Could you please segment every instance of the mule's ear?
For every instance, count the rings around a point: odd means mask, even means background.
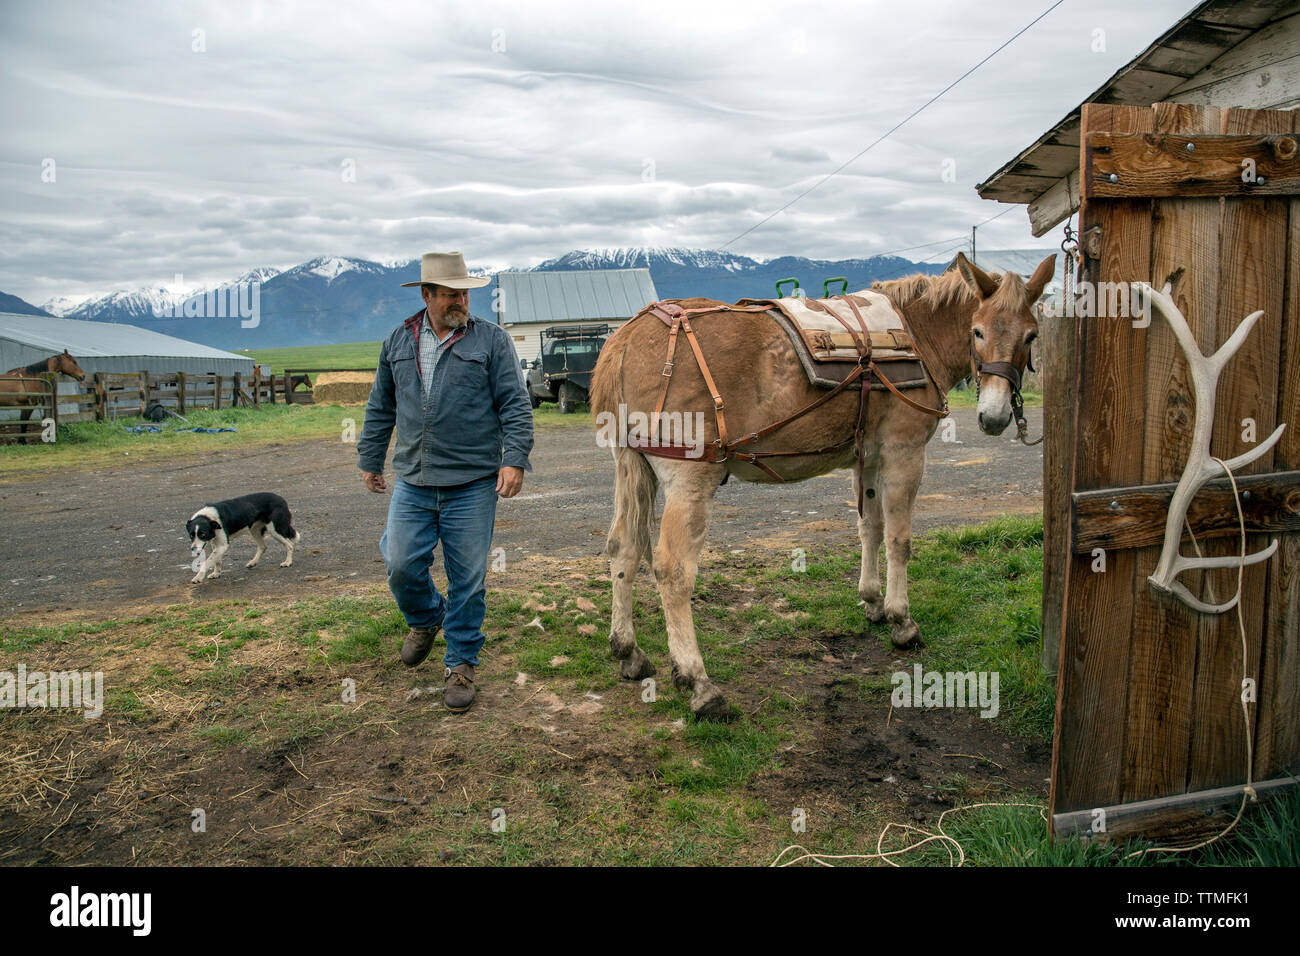
[[[992,295],[997,290],[997,281],[977,266],[970,262],[963,254],[959,253],[955,263],[958,270],[971,291],[982,301]]]
[[[1027,287],[1030,302],[1036,302],[1041,296],[1044,289],[1054,276],[1056,255],[1052,254],[1040,263],[1029,280]]]

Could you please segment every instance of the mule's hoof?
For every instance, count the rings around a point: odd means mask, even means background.
[[[914,620],[909,617],[906,621],[894,623],[891,630],[891,641],[896,648],[904,649],[925,647],[925,643],[922,638],[918,627]]]
[[[202,581],[202,577],[197,575],[188,582],[192,585],[199,585]]]
[[[255,560],[251,560],[245,564],[245,568],[252,569],[259,563]]]
[[[623,679],[638,681],[653,676],[656,672],[656,668],[646,655],[639,647],[635,647],[631,655],[620,662],[620,675]]]
[[[690,704],[692,712],[697,719],[714,722],[727,722],[732,720],[736,717],[736,713],[725,700],[724,696],[717,688],[707,684],[705,689],[693,697]]]
[[[880,623],[885,617],[884,603],[882,597],[874,600],[864,600],[862,606],[863,611],[869,622],[876,623]]]
[[[292,560],[290,559],[281,563],[279,566],[283,568],[292,566]]]

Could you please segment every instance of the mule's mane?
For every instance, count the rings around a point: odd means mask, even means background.
[[[956,305],[960,305],[973,298],[973,294],[959,273],[955,270],[937,275],[930,275],[919,273],[897,279],[873,282],[872,288],[894,299],[901,307],[920,302],[932,309],[937,310]]]
[[[901,306],[920,304],[936,311],[952,306],[961,305],[973,299],[973,293],[958,271],[954,270],[937,275],[915,274],[898,279],[874,282],[872,288],[889,296]],[[1029,310],[1032,306],[1025,280],[1018,274],[1009,270],[1001,275],[989,274],[997,284],[997,289],[987,301],[1002,309],[1013,311]]]
[[[26,366],[22,370],[24,373],[37,374],[48,371],[51,356],[50,358],[39,360]]]

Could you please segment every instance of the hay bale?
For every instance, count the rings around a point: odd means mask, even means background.
[[[313,395],[314,403],[363,404],[368,400],[374,377],[374,373],[344,372],[326,372],[318,375],[313,386]]]

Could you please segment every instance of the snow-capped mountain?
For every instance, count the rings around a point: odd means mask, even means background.
[[[151,318],[158,314],[168,311],[187,297],[183,294],[158,287],[132,291],[118,290],[99,298],[88,298],[70,310],[62,313],[63,317],[75,319],[130,323],[140,319]]]
[[[287,270],[279,275],[288,276],[310,275],[324,279],[327,284],[348,273],[364,274],[378,274],[388,271],[381,264],[371,261],[347,257],[329,256],[321,256]]]
[[[673,247],[629,247],[572,251],[559,258],[548,260],[534,268],[538,271],[611,269],[637,268],[671,265],[680,267],[741,272],[750,270],[760,265],[758,260],[717,250],[696,250]]]
[[[39,307],[43,310],[53,316],[64,317],[81,305],[95,297],[88,294],[83,295],[57,296],[48,300]]]
[[[44,311],[71,318],[123,322],[225,349],[381,340],[396,324],[422,308],[418,288],[401,288],[401,283],[419,279],[419,259],[379,262],[343,256],[320,256],[288,269],[258,268],[213,288],[225,289],[246,282],[260,282],[260,321],[250,329],[233,318],[158,318],[155,310],[163,312],[198,293],[178,294],[160,288],[114,292],[102,297],[56,297],[43,304]],[[897,256],[836,260],[819,260],[789,256],[764,261],[719,250],[697,250],[667,247],[637,247],[571,251],[523,272],[629,268],[648,268],[661,298],[705,296],[727,301],[773,295],[776,279],[798,276],[806,294],[822,295],[824,278],[846,276],[850,290],[916,272],[937,273],[944,263],[919,264]],[[981,251],[980,262],[999,269],[1013,268],[1027,275],[1051,250]],[[471,291],[470,312],[492,318],[493,285]]]

